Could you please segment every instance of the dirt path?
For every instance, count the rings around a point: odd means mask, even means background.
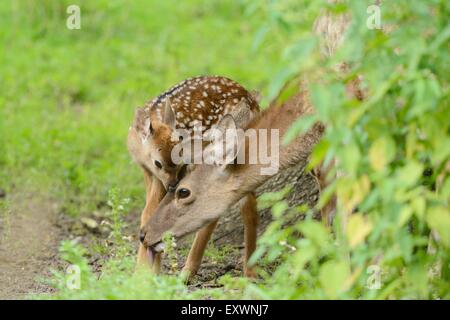
[[[23,299],[32,294],[50,292],[51,288],[38,280],[49,274],[49,267],[57,264],[58,229],[56,225],[57,217],[57,207],[53,202],[31,195],[7,195],[6,204],[5,213],[0,218],[0,299]]]
[[[53,291],[51,287],[42,282],[42,279],[49,278],[51,268],[60,270],[63,264],[58,256],[58,245],[62,239],[75,239],[86,248],[91,248],[87,257],[94,272],[101,272],[102,264],[108,257],[109,250],[103,252],[93,249],[108,242],[110,231],[107,224],[102,223],[102,219],[107,219],[106,215],[97,216],[92,214],[85,215],[95,220],[99,226],[103,225],[104,231],[86,227],[79,218],[72,218],[59,212],[56,202],[33,194],[13,193],[0,198],[0,299],[23,299],[29,296]],[[198,273],[190,285],[191,290],[206,287],[216,287],[221,286],[217,281],[223,274],[242,275],[243,226],[237,204],[220,222]],[[317,189],[310,175],[302,173],[301,167],[295,167],[276,176],[258,189],[258,193],[269,191],[280,190],[287,182],[294,190],[288,198],[289,202],[293,205],[305,202],[311,204],[317,199]],[[140,210],[135,209],[125,217],[124,237],[137,246],[130,254],[135,255],[137,248]],[[181,243],[178,252],[185,252],[177,255],[177,269],[173,267],[168,259],[163,260],[163,273],[178,273],[184,263],[193,235]],[[270,209],[259,211],[260,218],[259,233],[262,233],[272,217]],[[109,209],[103,207],[100,211]]]

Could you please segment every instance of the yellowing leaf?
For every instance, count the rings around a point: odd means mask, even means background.
[[[380,137],[373,143],[369,151],[369,160],[371,165],[374,170],[380,172],[384,170],[388,163],[392,160],[395,155],[395,145],[391,138],[387,137]]]
[[[346,230],[346,234],[350,247],[354,248],[359,244],[364,241],[364,240],[371,231],[373,226],[368,220],[363,218],[360,214],[352,214],[349,219]]]
[[[341,180],[337,188],[338,196],[344,207],[347,212],[351,212],[367,195],[369,193],[371,184],[369,179],[367,175],[362,175],[358,180],[354,181],[350,179],[341,179]]]

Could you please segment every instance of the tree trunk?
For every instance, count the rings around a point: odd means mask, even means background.
[[[280,172],[271,178],[258,188],[256,192],[257,196],[265,192],[271,192],[278,191],[290,184],[293,188],[286,199],[291,207],[303,204],[307,204],[312,207],[317,200],[319,192],[317,183],[315,178],[309,173],[304,173],[304,162],[300,164],[289,169]],[[243,225],[240,214],[239,205],[237,202],[219,221],[219,223],[212,237],[213,244],[228,244],[241,245],[243,242]],[[260,219],[258,227],[258,235],[264,232],[265,228],[272,220],[272,216],[270,208],[258,211]]]

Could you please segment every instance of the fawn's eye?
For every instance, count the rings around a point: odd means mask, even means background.
[[[161,169],[162,167],[162,165],[160,161],[156,160],[155,159],[154,163],[157,168]]]
[[[177,197],[181,199],[184,199],[190,196],[191,193],[189,189],[183,188],[181,188],[177,190]]]

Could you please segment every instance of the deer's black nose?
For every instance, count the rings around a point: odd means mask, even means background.
[[[139,235],[140,242],[143,243],[145,238],[146,233],[141,229]]]

